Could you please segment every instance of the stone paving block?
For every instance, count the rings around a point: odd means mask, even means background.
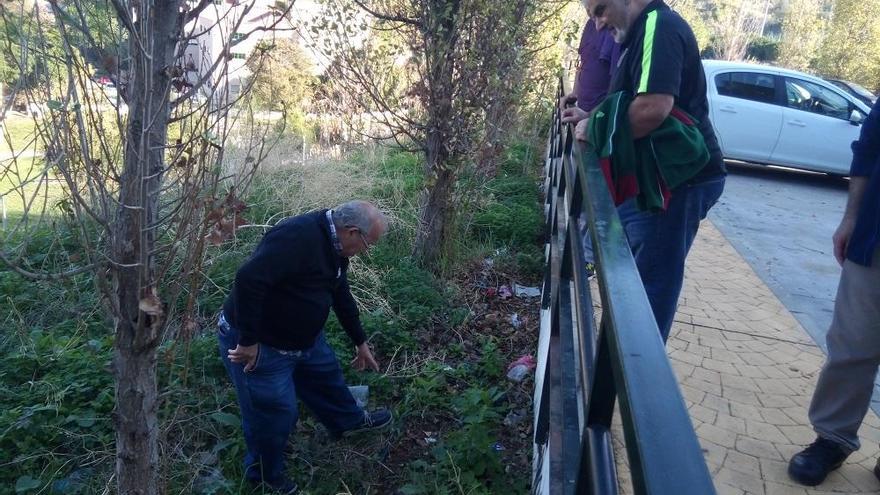
[[[692,376],[690,377],[686,377],[681,380],[681,383],[701,391],[718,395],[722,395],[722,385],[705,381]]]
[[[731,403],[730,411],[732,416],[743,419],[761,419],[761,408],[756,406],[745,404],[735,403]]]
[[[768,495],[808,495],[809,493],[806,488],[782,484],[771,481],[765,481],[765,493]]]
[[[747,365],[739,364],[741,365],[734,365],[737,369],[740,376],[752,378],[767,378],[767,376],[759,367]]]
[[[726,386],[722,385],[722,396],[728,399],[732,402],[749,405],[759,406],[763,404],[759,399],[757,394],[750,390]]]
[[[872,470],[859,465],[846,464],[840,468],[840,474],[852,485],[858,490],[868,493],[880,493],[880,482],[874,474]]]
[[[719,483],[714,484],[716,485],[716,490],[718,495],[744,495],[747,493],[741,489],[737,487],[732,486],[726,483]]]
[[[742,489],[746,492],[758,495],[765,495],[764,484],[761,478],[726,468],[722,468],[713,478],[716,483],[723,484],[728,484]]]
[[[805,408],[804,404],[795,398],[784,396],[780,396],[763,394],[757,397],[762,407],[782,409],[780,408],[797,407]]]
[[[722,466],[730,450],[726,447],[718,444],[709,439],[704,437],[697,438],[698,439],[706,461],[718,466]]]
[[[730,401],[715,394],[711,393],[706,393],[703,398],[700,404],[708,408],[723,414],[730,414]]]
[[[687,384],[682,382],[679,385],[682,394],[686,402],[686,403],[697,404],[701,404],[706,396],[706,393],[702,391],[692,387]]]
[[[711,359],[732,364],[745,364],[745,363],[738,353],[736,353],[729,350],[716,348],[711,348]]]
[[[810,444],[815,438],[814,434],[811,439],[804,443],[774,443],[774,446],[785,461],[789,460],[797,453],[804,449],[806,445]]]
[[[729,431],[711,424],[702,424],[695,430],[700,438],[704,438],[723,447],[730,449],[734,449],[736,445],[737,435],[735,432]]]
[[[692,420],[704,423],[714,424],[715,420],[718,415],[717,411],[705,407],[697,403],[691,403],[688,408],[689,414]],[[687,398],[684,399],[689,402]]]
[[[777,409],[781,411],[787,416],[792,419],[795,424],[808,425],[810,424],[808,418],[808,410],[802,407],[798,406],[779,408]]]
[[[845,493],[856,493],[859,491],[857,487],[853,486],[842,473],[843,467],[831,473],[821,485],[816,488],[826,491]],[[846,469],[850,469],[848,465]],[[795,484],[792,480],[791,483]]]
[[[680,379],[687,376],[691,376],[696,368],[695,366],[688,364],[678,360],[672,360],[671,363],[676,376]]]
[[[783,457],[771,442],[766,441],[745,436],[739,436],[736,442],[735,450],[739,452],[750,455],[760,459],[768,459],[783,460]]]
[[[761,408],[759,411],[759,415],[763,418],[765,422],[778,426],[796,426],[803,427],[803,422],[796,422],[781,410],[772,408]]]
[[[792,444],[799,445],[806,445],[815,440],[816,435],[809,426],[800,425],[792,426],[779,425],[778,428]]]
[[[774,443],[789,443],[788,438],[781,432],[779,428],[774,425],[757,420],[745,420],[747,432],[750,437]]]
[[[783,484],[791,484],[793,483],[788,476],[787,472],[788,462],[765,458],[761,458],[760,462],[762,478],[767,481],[772,481]]]
[[[687,345],[686,352],[695,355],[700,356],[704,358],[709,358],[713,357],[713,349],[706,347],[702,346],[701,344],[692,342]]]
[[[790,387],[785,384],[786,380],[780,379],[771,379],[754,379],[753,383],[765,394],[790,395],[798,395],[798,393]]]
[[[757,381],[751,378],[734,375],[729,375],[725,374],[720,376],[722,385],[726,388],[728,387],[751,391],[756,389]]]
[[[748,352],[739,354],[741,359],[743,363],[754,366],[765,366],[774,367],[778,364],[767,356],[765,352]]]
[[[871,442],[876,444],[880,444],[880,429],[877,428],[870,425],[866,423],[862,425],[859,431],[859,435],[863,442]]]
[[[729,451],[724,461],[723,467],[749,475],[757,478],[761,477],[760,465],[759,460],[755,457],[734,451]]]
[[[746,424],[746,420],[741,418],[736,417],[729,415],[725,415],[719,414],[713,424],[717,427],[737,434],[743,435],[747,435]]]
[[[721,375],[719,372],[702,368],[695,368],[693,372],[690,375],[692,378],[713,384],[719,387],[715,390],[720,392],[721,379]]]
[[[681,350],[676,350],[670,353],[670,358],[681,361],[694,366],[699,367],[703,365],[704,357],[698,355],[694,355]]]
[[[707,357],[702,360],[702,365],[703,367],[726,375],[737,376],[739,375],[739,371],[733,364],[721,361],[720,361]]]

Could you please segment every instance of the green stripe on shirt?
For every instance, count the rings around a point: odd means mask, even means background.
[[[653,55],[653,49],[657,16],[656,10],[649,13],[647,18],[643,43],[642,66],[640,81],[637,93],[647,93],[649,77]]]

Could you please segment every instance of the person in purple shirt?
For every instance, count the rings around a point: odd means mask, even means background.
[[[587,118],[590,112],[606,97],[620,54],[620,46],[607,28],[598,29],[593,19],[589,18],[583,30],[578,51],[580,60],[575,80],[574,91],[563,97],[561,104],[563,122],[575,122]],[[579,224],[582,231],[582,241],[588,273],[592,276],[594,269],[593,265],[594,254],[585,219],[581,218]],[[576,106],[566,107],[570,104],[576,102]]]
[[[576,113],[584,117],[606,97],[613,73],[620,55],[620,45],[616,42],[608,29],[598,29],[593,19],[588,19],[582,34],[578,51],[580,60],[575,80],[574,90],[563,98],[563,108],[567,104],[576,102],[576,108],[570,109],[567,113]]]

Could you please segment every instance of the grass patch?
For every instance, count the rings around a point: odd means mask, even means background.
[[[359,196],[374,200],[391,214],[393,225],[389,236],[365,257],[353,259],[351,281],[362,310],[362,321],[382,366],[382,373],[356,373],[346,365],[354,350],[334,317],[327,324],[327,336],[338,354],[350,384],[369,384],[371,406],[390,406],[398,417],[389,433],[332,443],[317,420],[304,408],[291,447],[289,470],[308,494],[346,493],[513,494],[527,493],[531,462],[531,380],[516,384],[505,379],[507,362],[534,349],[539,307],[537,301],[501,301],[487,297],[485,288],[511,279],[530,280],[542,262],[534,219],[541,217],[530,147],[514,147],[503,163],[502,174],[488,185],[472,227],[463,228],[461,257],[448,262],[458,268],[443,281],[412,263],[410,252],[415,229],[417,196],[422,187],[422,160],[417,154],[368,150],[349,161],[331,161],[266,172],[256,180],[245,216],[254,224],[273,224],[283,217]],[[0,337],[0,422],[0,459],[7,460],[0,474],[0,493],[99,493],[110,483],[114,461],[112,423],[113,391],[111,379],[112,334],[89,274],[59,284],[33,283],[0,269],[0,320],[5,330]],[[244,228],[235,240],[211,249],[204,268],[209,280],[200,291],[198,303],[203,329],[188,342],[165,342],[160,349],[162,472],[169,493],[250,493],[242,481],[241,458],[244,450],[234,393],[219,359],[212,323],[238,268],[262,236],[262,227]],[[515,312],[527,323],[519,331],[509,323]],[[480,264],[488,255],[496,261],[493,269]],[[37,260],[39,244],[29,254]]]

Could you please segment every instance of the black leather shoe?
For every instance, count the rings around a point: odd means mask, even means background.
[[[850,453],[840,444],[820,437],[807,448],[793,456],[789,464],[788,473],[793,480],[803,485],[810,486],[816,486],[823,482],[830,472],[840,467]],[[875,475],[877,470],[875,467]]]
[[[355,427],[341,432],[335,432],[330,434],[335,438],[345,437],[363,432],[372,431],[383,429],[391,424],[393,417],[391,411],[383,408],[370,412],[364,411],[364,419],[362,423]]]

